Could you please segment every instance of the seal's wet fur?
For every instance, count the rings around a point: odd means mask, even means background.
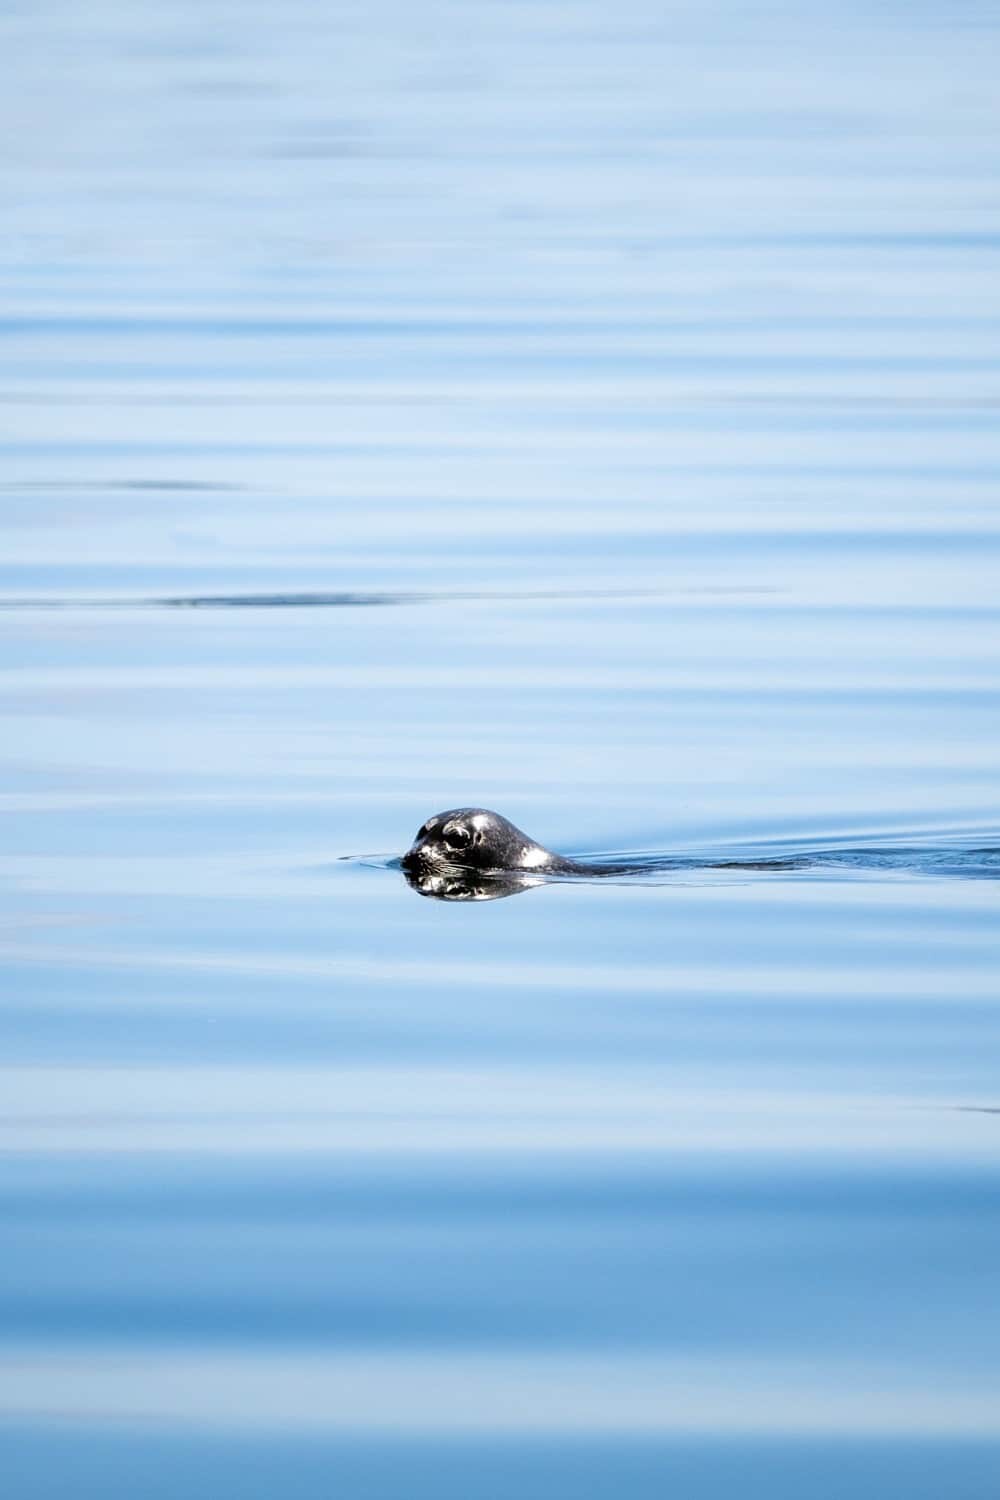
[[[400,861],[405,872],[417,875],[453,870],[492,872],[571,873],[581,868],[573,862],[546,849],[501,815],[488,809],[471,807],[448,810],[429,818],[418,831],[413,844]]]

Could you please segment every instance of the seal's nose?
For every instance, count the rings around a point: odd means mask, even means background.
[[[415,843],[402,855],[400,862],[402,868],[407,871],[416,872],[423,868],[424,862],[422,845]]]

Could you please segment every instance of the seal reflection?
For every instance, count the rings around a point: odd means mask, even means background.
[[[533,878],[520,872],[491,872],[453,867],[445,871],[404,867],[402,872],[410,888],[425,897],[445,901],[492,901],[515,895],[544,883],[538,877]]]

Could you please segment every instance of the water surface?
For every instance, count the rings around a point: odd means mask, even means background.
[[[175,5],[162,12],[46,3],[0,15],[5,82],[0,267],[0,1100],[0,1431],[16,1500],[87,1494],[404,1497],[766,1495],[772,1500],[993,1500],[1000,1472],[997,1263],[1000,1246],[1000,887],[967,858],[1000,842],[1000,426],[997,18],[992,8],[545,4]],[[809,870],[552,883],[499,902],[422,901],[385,863],[435,810],[492,805],[560,851],[837,853]],[[918,851],[858,872],[842,851]]]

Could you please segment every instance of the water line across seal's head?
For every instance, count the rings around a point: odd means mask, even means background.
[[[418,831],[413,844],[401,860],[403,869],[412,873],[431,872],[453,868],[483,871],[558,871],[568,863],[545,849],[501,815],[483,808],[459,808],[440,813],[428,819]]]

